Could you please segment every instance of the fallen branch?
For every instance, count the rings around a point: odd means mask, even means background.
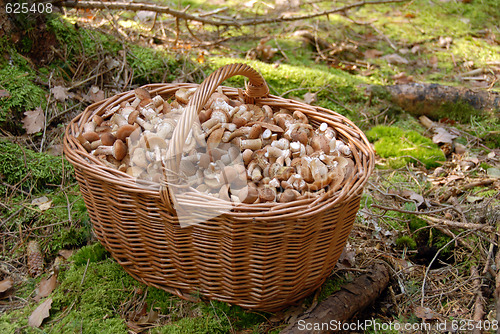
[[[448,107],[466,106],[475,112],[479,115],[486,116],[494,116],[500,112],[500,94],[486,91],[475,91],[465,88],[458,88],[436,84],[415,83],[388,86],[369,86],[372,93],[383,98],[389,97],[392,102],[414,116],[418,116],[425,115],[432,118],[462,116],[466,117],[466,115],[450,115],[447,111]]]
[[[380,264],[376,264],[369,269],[367,274],[361,275],[352,282],[342,287],[341,290],[333,294],[325,300],[320,303],[309,313],[303,315],[297,319],[297,322],[284,329],[280,334],[285,334],[306,333],[302,327],[314,329],[312,330],[307,330],[307,333],[330,333],[332,328],[323,328],[315,330],[314,324],[320,325],[344,322],[348,320],[368,306],[378,297],[387,286],[390,278],[389,271],[386,265]]]
[[[475,293],[474,308],[473,319],[476,324],[481,324],[485,315],[484,306],[484,299],[481,290],[482,281],[481,283],[481,277],[476,266],[471,266],[471,275],[473,279]],[[480,326],[474,326],[473,334],[481,334],[482,331]]]
[[[214,20],[206,17],[213,13],[208,13],[196,15],[189,14],[183,11],[175,10],[169,7],[152,4],[140,3],[116,2],[86,1],[56,1],[54,5],[63,6],[68,8],[91,9],[124,10],[137,11],[148,11],[170,15],[180,19],[199,22],[210,25],[217,26],[237,26],[235,27],[258,25],[271,23],[295,21],[308,19],[346,11],[350,9],[367,5],[371,5],[391,3],[407,2],[410,0],[380,0],[378,1],[362,1],[341,7],[305,15],[287,16],[283,15],[275,17],[263,16],[250,19],[226,19]]]
[[[457,222],[444,219],[437,218],[429,216],[422,216],[423,219],[436,223],[445,225],[449,227],[456,228],[461,228],[469,230],[481,230],[487,232],[494,232],[494,227],[490,225],[483,224],[471,223]]]

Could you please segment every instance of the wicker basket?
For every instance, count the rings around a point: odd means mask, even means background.
[[[306,114],[315,128],[324,121],[335,129],[339,136],[351,149],[355,163],[355,170],[339,189],[331,189],[318,198],[303,199],[288,203],[241,204],[224,214],[195,226],[180,228],[167,186],[138,181],[127,174],[106,166],[85,150],[75,137],[81,132],[85,123],[124,101],[133,101],[134,91],[123,93],[91,105],[68,124],[64,139],[64,151],[67,158],[73,165],[97,238],[127,272],[141,282],[167,291],[186,299],[195,300],[201,296],[264,311],[276,311],[310,294],[321,285],[330,274],[342,251],[359,207],[361,193],[374,165],[374,154],[364,134],[348,119],[330,110],[267,94],[267,86],[258,72],[243,64],[231,64],[218,69],[201,84],[152,84],[144,86],[153,96],[158,94],[166,98],[173,96],[177,89],[199,87],[190,101],[191,111],[184,114],[176,128],[172,142],[183,143],[195,116],[210,96],[225,79],[235,75],[246,75],[250,80],[244,95],[255,104],[299,110]],[[231,98],[239,97],[237,88],[222,87],[223,92]],[[182,145],[176,145],[175,150],[182,150]]]

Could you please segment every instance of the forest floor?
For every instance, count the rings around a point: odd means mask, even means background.
[[[371,307],[357,314],[352,321],[369,319],[381,324],[455,322],[471,333],[471,320],[481,320],[482,331],[493,333],[500,301],[495,300],[500,264],[500,126],[498,102],[493,110],[479,110],[452,101],[428,110],[434,126],[425,126],[416,113],[404,109],[375,87],[412,83],[433,83],[495,94],[500,91],[500,15],[495,0],[416,0],[406,2],[364,5],[337,13],[299,20],[256,25],[219,27],[146,12],[65,9],[27,27],[20,23],[16,33],[0,38],[0,131],[0,333],[279,333],[300,315],[366,271],[373,263],[384,263],[391,268],[389,286]],[[263,74],[273,94],[328,108],[351,119],[367,136],[377,152],[376,168],[365,187],[358,214],[342,256],[327,281],[312,295],[278,313],[250,311],[218,301],[190,302],[133,280],[97,242],[71,166],[62,155],[62,139],[66,124],[90,104],[150,82],[199,82],[220,66],[237,61],[247,63]],[[213,1],[182,0],[171,7],[206,18],[240,20],[261,17],[288,17],[331,9],[331,1]],[[226,81],[227,85],[243,87],[241,77]],[[372,327],[366,333],[381,332]]]

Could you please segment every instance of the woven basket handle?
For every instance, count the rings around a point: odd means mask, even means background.
[[[216,90],[219,85],[228,78],[238,75],[246,76],[249,80],[245,93],[246,97],[251,101],[256,98],[264,97],[268,95],[269,89],[263,77],[255,69],[245,64],[237,63],[223,66],[207,77],[200,85],[191,98],[175,128],[167,152],[167,161],[165,167],[165,174],[170,173],[170,178],[166,176],[167,181],[178,173],[183,147],[196,118],[210,97]],[[162,201],[166,206],[169,212],[175,212],[171,204],[173,199],[166,184],[163,184],[160,191],[160,196]]]

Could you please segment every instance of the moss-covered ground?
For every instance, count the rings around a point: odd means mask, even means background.
[[[340,15],[258,26],[219,28],[189,22],[191,32],[165,15],[143,21],[130,11],[67,11],[66,15],[56,14],[48,16],[44,27],[49,37],[40,42],[47,51],[41,60],[33,57],[35,46],[29,39],[35,28],[29,26],[19,41],[0,37],[0,232],[2,236],[0,279],[14,278],[14,289],[0,293],[0,333],[125,333],[129,332],[168,333],[278,333],[296,313],[327,297],[375,261],[385,261],[394,269],[389,292],[358,318],[374,318],[380,321],[420,322],[414,307],[420,303],[424,274],[428,285],[427,305],[446,318],[471,318],[471,298],[464,290],[471,290],[470,269],[473,264],[484,269],[492,234],[464,229],[446,222],[496,225],[500,203],[498,179],[469,188],[468,184],[486,179],[499,168],[500,120],[465,114],[460,105],[450,104],[447,116],[433,119],[456,135],[451,154],[432,141],[432,134],[415,119],[380,95],[370,93],[368,86],[416,82],[436,83],[499,92],[500,55],[498,32],[499,12],[495,10],[496,0],[464,2],[418,0],[407,2],[358,7]],[[258,70],[268,82],[272,94],[297,99],[333,110],[353,120],[366,134],[377,154],[377,168],[367,185],[349,242],[354,249],[318,291],[300,304],[275,314],[252,311],[216,301],[188,302],[156,288],[148,287],[132,279],[96,240],[71,166],[61,155],[61,140],[66,123],[92,102],[91,87],[97,87],[106,97],[151,82],[199,82],[221,65],[243,61]],[[280,15],[279,1],[180,1],[175,4],[160,0],[154,2],[195,13],[227,7],[220,15],[239,17]],[[27,272],[27,243],[37,239],[45,261],[43,275],[33,278]],[[48,124],[37,133],[26,135],[22,121],[25,112],[41,106]],[[50,314],[39,328],[28,327],[28,316],[47,298],[53,298]],[[301,2],[299,7],[287,8],[293,15],[332,8],[331,2]],[[58,285],[49,296],[35,301],[41,280],[56,272]],[[324,51],[298,37],[301,30],[308,30],[332,46]],[[276,52],[268,58],[255,52],[258,42],[264,39]],[[67,99],[56,100],[51,89],[56,86],[70,87]],[[243,77],[227,79],[225,85],[244,87]],[[494,279],[484,276],[483,285],[494,288]],[[47,208],[32,201],[46,196]],[[452,152],[458,144],[465,146],[465,153]],[[70,249],[75,253],[65,260],[61,253]],[[486,301],[493,297],[485,291]],[[487,311],[494,307],[487,301]]]

